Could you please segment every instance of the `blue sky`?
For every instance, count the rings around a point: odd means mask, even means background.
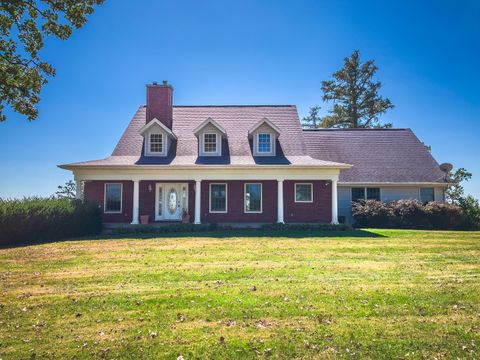
[[[56,67],[57,75],[43,88],[39,119],[30,123],[22,116],[8,112],[9,120],[0,124],[0,197],[16,197],[53,194],[57,186],[72,178],[71,172],[56,168],[57,164],[101,158],[109,155],[138,106],[145,103],[145,83],[166,79],[175,86],[174,99],[175,104],[297,104],[301,116],[305,116],[310,105],[321,105],[323,114],[328,110],[329,104],[322,104],[320,84],[342,65],[342,59],[358,48],[364,59],[374,59],[379,67],[378,78],[384,83],[382,94],[389,97],[396,106],[382,118],[398,127],[412,128],[419,138],[431,147],[437,162],[449,162],[472,171],[474,178],[465,186],[468,192],[480,198],[480,66],[480,2],[476,1],[247,1],[126,1],[114,0],[100,7],[83,29],[76,31],[69,41],[47,39],[42,56]]]

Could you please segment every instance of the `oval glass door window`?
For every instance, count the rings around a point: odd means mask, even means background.
[[[169,213],[173,215],[176,211],[177,205],[177,193],[175,189],[173,188],[171,188],[168,197],[168,209]]]

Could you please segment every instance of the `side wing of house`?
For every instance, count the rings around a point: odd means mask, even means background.
[[[445,173],[441,171],[438,164],[427,149],[418,139],[410,129],[324,129],[322,130],[304,130],[304,137],[307,143],[309,153],[312,157],[352,164],[352,168],[342,171],[339,178],[338,191],[338,209],[340,218],[344,217],[348,223],[353,221],[351,211],[352,201],[372,199],[388,202],[396,200],[409,199],[416,199],[423,202],[435,201],[444,202],[444,191],[447,184]]]

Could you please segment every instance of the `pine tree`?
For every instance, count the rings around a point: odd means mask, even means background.
[[[318,114],[321,107],[317,106],[312,106],[314,107],[310,107],[309,114],[309,115],[303,118],[302,121],[302,126],[305,128],[309,128],[313,129],[318,127],[322,119],[321,118]]]
[[[378,69],[373,60],[369,60],[361,64],[359,51],[355,50],[349,58],[345,58],[343,68],[333,74],[333,80],[322,81],[323,101],[333,101],[333,106],[328,115],[322,118],[321,127],[354,128],[389,128],[393,126],[390,123],[380,124],[379,117],[394,106],[388,98],[381,97],[378,92],[381,87],[381,82],[372,80]]]

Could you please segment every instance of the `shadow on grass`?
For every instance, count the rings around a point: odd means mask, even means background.
[[[365,230],[330,231],[308,230],[282,231],[278,231],[255,229],[239,229],[237,230],[224,230],[212,231],[190,232],[163,232],[141,233],[127,233],[106,235],[95,237],[98,240],[119,239],[123,238],[134,239],[169,238],[190,238],[194,237],[203,238],[237,238],[260,237],[299,238],[308,238],[312,237],[325,238],[378,238],[386,236]]]
[[[112,240],[125,239],[181,238],[215,238],[219,239],[226,238],[247,238],[254,237],[287,238],[298,239],[315,237],[318,238],[382,238],[386,236],[366,230],[326,231],[314,230],[295,230],[289,231],[273,230],[251,229],[238,229],[234,230],[199,231],[187,232],[152,232],[148,233],[134,232],[128,232],[115,234],[101,235],[94,235],[76,238],[47,241],[28,242],[13,244],[0,244],[0,249],[4,249],[22,247],[45,244],[60,243],[70,241]]]

